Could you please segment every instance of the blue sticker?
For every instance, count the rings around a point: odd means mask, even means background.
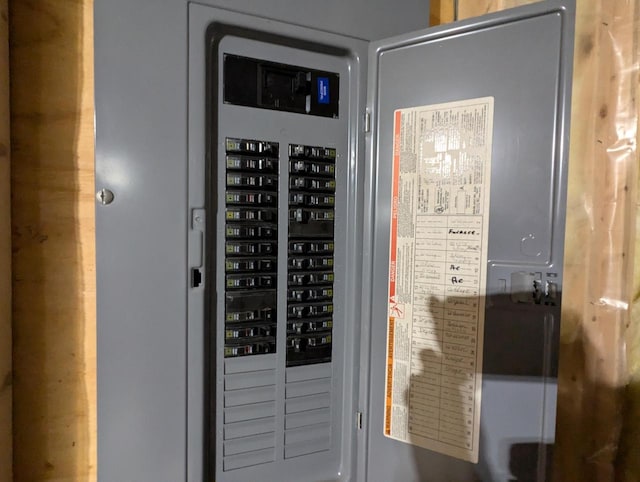
[[[317,77],[318,99],[318,104],[330,104],[329,77]]]

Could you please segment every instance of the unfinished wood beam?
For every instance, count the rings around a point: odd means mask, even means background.
[[[626,0],[582,0],[577,3],[577,16],[572,117],[565,269],[565,286],[560,361],[555,480],[614,481],[619,452],[621,430],[625,421],[623,413],[624,392],[628,379],[624,350],[625,328],[629,320],[633,225],[636,191],[635,137],[637,118],[635,107],[636,73],[628,69],[635,61],[634,22],[636,4]]]
[[[626,337],[628,370],[630,378],[625,394],[625,411],[622,432],[620,455],[617,460],[617,466],[618,480],[626,482],[636,482],[640,480],[640,434],[640,202],[636,203],[636,227],[634,264],[633,299],[631,314],[631,321],[627,329]]]
[[[10,3],[11,57],[11,84],[14,298],[14,472],[16,481],[54,481],[59,482],[90,481],[96,479],[96,412],[95,286],[93,102],[93,4],[91,0],[15,0]]]
[[[503,10],[509,8],[534,3],[539,0],[459,0],[459,19],[465,19]]]
[[[9,92],[8,9],[7,0],[0,0],[0,482],[10,482],[12,478],[12,371],[11,367],[12,351],[11,343],[12,339],[11,328],[11,259],[10,216],[10,167]]]
[[[436,26],[454,21],[455,17],[455,2],[451,0],[431,0],[429,6],[430,10],[429,21],[430,26]]]

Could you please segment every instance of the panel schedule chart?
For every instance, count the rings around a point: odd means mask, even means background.
[[[482,341],[486,276],[493,97],[395,111],[389,292],[385,424],[386,436],[471,461],[477,461],[482,371]]]

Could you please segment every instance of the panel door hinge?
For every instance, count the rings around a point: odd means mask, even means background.
[[[367,133],[371,131],[371,115],[369,111],[365,111],[364,120],[364,132]]]
[[[357,412],[356,415],[356,425],[359,430],[363,429],[362,428],[363,421],[363,416],[362,412]]]

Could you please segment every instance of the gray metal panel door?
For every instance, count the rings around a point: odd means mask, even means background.
[[[183,2],[164,2],[160,9],[158,2],[109,0],[95,2],[96,186],[114,191],[115,197],[110,205],[96,205],[97,310],[98,476],[100,481],[184,481],[186,462],[186,360],[187,218],[186,119],[187,115],[186,6]]]
[[[365,243],[365,280],[370,279],[370,305],[363,307],[363,319],[371,318],[371,325],[364,330],[371,337],[362,341],[369,349],[362,364],[368,367],[368,385],[360,392],[369,399],[361,461],[369,482],[545,480],[550,463],[550,451],[554,438],[557,364],[566,192],[566,180],[574,8],[572,0],[564,2],[545,2],[419,34],[400,37],[373,45],[370,51],[369,107],[373,116],[370,149],[371,170],[366,184],[371,186],[371,239]],[[468,462],[384,436],[385,388],[390,238],[391,188],[395,110],[486,97],[494,98],[493,143],[491,177],[482,394],[478,464]],[[558,292],[552,302],[536,300],[533,288],[550,285]],[[439,414],[451,408],[442,394]]]

